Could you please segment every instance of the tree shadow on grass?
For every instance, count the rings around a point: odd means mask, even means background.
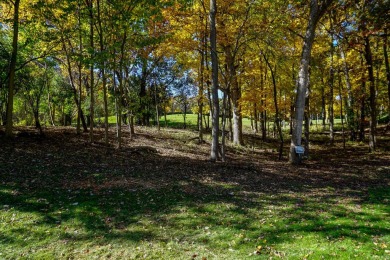
[[[80,143],[61,144],[42,141],[38,143],[32,140],[15,144],[0,156],[1,169],[0,174],[0,213],[4,220],[3,232],[0,237],[1,244],[8,246],[26,246],[31,240],[45,244],[63,240],[109,243],[116,241],[135,243],[146,241],[167,243],[171,240],[190,241],[223,251],[229,247],[253,249],[263,239],[275,246],[295,242],[297,236],[314,235],[324,240],[335,241],[347,238],[357,242],[366,243],[377,237],[389,236],[390,231],[387,225],[389,206],[388,176],[376,172],[360,175],[347,167],[325,167],[318,164],[297,168],[271,160],[217,164],[180,157],[168,157],[153,153],[146,156],[112,150],[111,154],[99,148]],[[378,165],[387,164],[379,158]],[[32,221],[26,221],[27,216],[31,216]]]

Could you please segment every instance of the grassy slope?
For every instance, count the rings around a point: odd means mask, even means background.
[[[208,145],[197,145],[189,140],[197,134],[180,130],[168,130],[157,133],[147,129],[137,129],[138,135],[133,143],[126,139],[126,148],[121,151],[87,143],[88,135],[78,137],[67,131],[47,134],[47,138],[24,137],[17,138],[14,143],[1,139],[0,158],[0,258],[66,259],[71,258],[174,259],[266,259],[270,258],[305,259],[337,258],[342,259],[385,259],[390,257],[389,179],[388,154],[367,155],[363,147],[357,146],[343,154],[337,154],[338,149],[316,150],[313,160],[300,169],[275,160],[276,155],[253,150],[229,148],[230,164],[214,164],[207,162]],[[131,149],[140,144],[156,146],[159,152],[155,154]]]

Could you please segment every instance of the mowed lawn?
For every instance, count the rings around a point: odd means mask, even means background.
[[[135,140],[130,141],[125,134],[123,150],[88,143],[88,134],[76,136],[73,129],[47,130],[45,139],[32,136],[18,137],[12,142],[1,138],[0,158],[0,259],[204,259],[390,259],[389,154],[385,152],[368,155],[365,146],[357,146],[340,153],[338,148],[313,148],[313,159],[300,168],[276,160],[276,154],[254,149],[228,147],[229,162],[213,164],[208,161],[209,144],[199,144],[189,141],[197,134],[186,130],[163,130],[159,132],[146,128],[137,128]],[[158,152],[140,149],[141,146],[154,146]],[[113,129],[110,134],[116,136]]]

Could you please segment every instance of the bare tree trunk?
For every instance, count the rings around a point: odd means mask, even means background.
[[[86,122],[85,119],[81,105],[82,99],[82,61],[83,45],[81,19],[81,6],[80,2],[78,6],[79,10],[78,18],[79,30],[79,57],[78,66],[79,80],[78,99],[79,101],[77,105],[78,109],[78,127],[80,127],[80,119],[83,127],[83,130],[85,133],[88,132],[88,127]],[[80,131],[80,129],[77,130]]]
[[[141,122],[138,123],[140,123],[144,126],[146,126],[148,123],[146,109],[146,95],[147,73],[148,75],[147,68],[147,59],[143,57],[142,60],[142,72],[140,86],[140,91],[139,95],[140,101],[140,109],[141,119],[140,117]]]
[[[334,46],[333,42],[334,38],[333,33],[333,27],[332,18],[329,18],[331,26],[330,31],[331,29],[330,50],[330,58],[329,79],[329,113],[329,132],[330,144],[333,145],[334,143],[334,77],[335,73],[334,64]]]
[[[322,77],[322,84],[323,82],[321,89],[321,106],[322,124],[322,129],[325,130],[326,124],[326,119],[327,115],[326,110],[326,103],[325,90],[325,86],[324,88],[325,83]]]
[[[70,82],[70,86],[71,84],[73,94],[73,98],[76,104],[78,111],[78,118],[81,118],[85,132],[87,132],[87,126],[84,119],[83,113],[81,109],[81,101],[78,97],[78,95],[76,87],[74,83],[74,80],[72,72],[71,67],[70,55],[66,46],[65,40],[66,39],[62,38],[63,49],[65,53],[67,64],[67,68],[69,76]],[[77,134],[81,134],[80,133],[79,125],[76,129]],[[79,66],[79,73],[81,76],[81,69]],[[81,78],[80,80],[80,84],[79,88],[81,89]]]
[[[16,62],[18,51],[18,43],[19,21],[19,10],[20,0],[15,0],[14,3],[13,29],[12,52],[11,56],[9,73],[8,84],[8,101],[7,99],[6,126],[5,133],[7,137],[12,137],[13,133],[12,134],[13,126],[13,110],[14,92],[15,76]]]
[[[165,108],[164,110],[164,118],[165,128],[167,128],[167,114]]]
[[[207,50],[207,31],[203,31],[202,33],[204,34],[201,38],[200,55],[201,55],[199,71],[199,80],[198,101],[198,133],[199,143],[203,143],[203,113],[204,91],[204,77],[205,57],[205,53]],[[201,23],[203,24],[205,19],[204,18],[203,14],[200,15]],[[207,20],[206,23],[207,25]]]
[[[266,125],[266,112],[265,108],[266,106],[265,99],[266,101],[266,96],[264,93],[264,84],[266,71],[264,72],[264,76],[263,73],[263,67],[264,66],[260,65],[260,83],[261,97],[260,106],[261,104],[260,122],[262,137],[262,141],[265,141],[266,139],[267,132]],[[266,66],[265,69],[266,70]]]
[[[48,85],[47,89],[48,93],[48,99],[47,103],[48,101],[49,116],[50,122],[52,126],[55,126],[55,113],[54,106],[51,101],[50,94],[50,90]]]
[[[387,85],[388,95],[388,112],[389,120],[386,129],[387,131],[390,127],[390,68],[388,55],[387,50],[388,41],[387,34],[387,28],[385,28],[384,34],[383,45],[383,49],[384,57],[386,72]]]
[[[159,132],[160,130],[160,121],[159,123],[160,118],[158,106],[157,88],[157,84],[154,84],[155,88],[154,90],[155,92],[155,97],[154,95],[155,100],[155,104],[156,116],[156,121],[158,129]]]
[[[94,132],[93,134],[94,128],[94,83],[94,63],[93,61],[95,57],[94,52],[94,23],[93,4],[93,0],[89,0],[88,5],[89,12],[90,18],[90,44],[91,50],[90,71],[90,131],[89,135],[90,141],[92,144],[94,141]]]
[[[129,115],[128,113],[129,119],[129,124],[130,132],[129,130],[130,136],[130,140],[132,140],[134,135],[135,135],[134,124],[134,118],[133,111],[130,111]]]
[[[226,107],[227,100],[227,96],[225,92],[223,94],[223,106],[222,110],[223,110],[222,122],[222,126],[221,149],[221,153],[222,161],[225,162],[226,160],[226,125],[226,121],[227,105]]]
[[[119,97],[117,102],[118,114],[118,121],[117,119],[118,125],[117,123],[118,128],[117,137],[118,145],[118,149],[120,149],[122,145],[122,129],[121,131],[122,125],[122,109],[123,89],[123,69],[125,45],[127,38],[127,34],[125,31],[124,33],[121,45],[120,54],[119,69],[118,73],[119,85]]]
[[[366,81],[365,72],[363,69],[361,79],[361,94],[360,113],[360,124],[359,129],[359,141],[364,141],[365,137],[365,117],[366,97]],[[363,62],[363,57],[361,57],[361,64],[363,68],[363,66],[364,60]]]
[[[338,77],[339,92],[340,102],[340,113],[342,128],[342,132],[343,146],[344,151],[346,147],[346,143],[344,129],[344,122],[343,105],[343,97],[342,93],[341,78],[340,72],[339,70]]]
[[[295,147],[301,145],[302,135],[302,126],[304,117],[305,101],[306,94],[308,83],[309,66],[311,54],[311,51],[315,35],[315,29],[318,22],[321,17],[325,11],[332,1],[330,0],[326,0],[322,2],[320,7],[317,0],[310,0],[310,15],[308,24],[305,35],[301,58],[300,65],[297,82],[297,91],[296,108],[294,122],[295,120],[293,132],[291,140],[290,153],[290,162],[294,164],[301,164],[301,156],[298,155],[295,150]]]
[[[310,102],[309,95],[309,90],[306,96],[306,100],[305,103],[306,103],[305,107],[304,118],[304,135],[305,137],[304,142],[304,146],[305,150],[304,152],[304,156],[308,157],[309,155],[309,151],[310,145],[309,147],[310,135],[310,111],[309,100]]]
[[[212,73],[212,101],[213,105],[212,126],[212,140],[211,149],[210,160],[214,162],[218,159],[219,133],[219,110],[218,87],[218,61],[217,50],[216,37],[217,33],[216,28],[216,17],[217,9],[216,0],[210,0],[210,43],[211,51]]]
[[[340,55],[343,62],[343,67],[346,84],[347,92],[347,97],[345,105],[346,111],[347,122],[348,128],[350,132],[350,140],[355,142],[356,138],[356,117],[354,112],[355,100],[352,92],[352,88],[350,79],[349,75],[349,71],[347,63],[345,56],[344,51],[341,45],[340,46]]]
[[[369,38],[367,35],[364,39],[365,43],[364,44],[365,49],[364,54],[366,61],[368,72],[370,85],[369,86],[369,90],[370,94],[369,98],[370,106],[370,127],[369,144],[369,148],[372,153],[376,150],[376,129],[377,121],[376,114],[377,116],[376,101],[376,96],[375,81],[373,67],[373,63],[371,50]]]
[[[78,100],[79,98],[79,102],[77,104],[77,114],[76,133],[79,135],[81,132],[81,96],[82,90],[81,92],[82,81],[82,77],[81,73],[82,67],[81,69],[82,53],[83,46],[82,45],[81,18],[81,5],[79,0],[78,2],[78,20],[79,44],[79,60],[77,64],[78,68],[79,89],[78,91],[79,95]],[[77,96],[77,89],[76,91],[76,98]]]
[[[275,122],[279,136],[280,141],[279,154],[279,160],[283,159],[282,158],[283,152],[283,147],[284,143],[282,130],[281,127],[281,122],[279,114],[279,109],[277,99],[277,92],[276,81],[274,73],[275,73],[265,54],[263,52],[263,56],[266,63],[270,70],[272,79],[273,87],[273,97],[275,109]]]
[[[254,112],[253,110],[254,116],[254,121],[255,129],[255,133],[258,133],[258,117],[257,104],[258,103],[254,102]]]
[[[241,95],[241,90],[237,78],[236,66],[234,61],[234,57],[233,57],[231,48],[229,46],[224,48],[225,55],[226,59],[226,63],[228,67],[228,71],[230,84],[230,89],[232,105],[233,119],[233,143],[237,145],[243,145],[242,128],[242,123],[241,106],[239,102]]]
[[[104,125],[105,129],[104,140],[106,145],[108,145],[108,110],[107,89],[107,81],[105,65],[106,62],[102,55],[100,58],[100,64],[101,68],[100,69],[102,76],[103,97],[104,109]],[[102,0],[97,0],[97,15],[99,30],[98,34],[99,34],[100,53],[103,54],[105,51],[104,38],[102,22],[101,16],[100,1]]]
[[[39,116],[39,110],[36,108],[32,109],[34,110],[33,113],[34,114],[35,126],[38,130],[40,135],[42,136],[44,135],[42,127],[40,123]]]
[[[227,96],[227,103],[228,115],[229,131],[229,140],[232,141],[233,139],[233,131],[232,114],[232,105],[230,95],[229,93]]]

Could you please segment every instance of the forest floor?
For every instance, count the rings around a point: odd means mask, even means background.
[[[227,162],[209,163],[209,141],[198,145],[195,132],[185,130],[145,128],[139,127],[133,140],[124,132],[123,149],[117,149],[114,145],[104,146],[102,129],[96,132],[94,144],[89,143],[88,133],[76,135],[73,128],[46,128],[44,137],[38,136],[33,128],[19,128],[15,138],[10,140],[0,136],[0,259],[30,258],[35,259],[83,259],[100,258],[127,259],[316,259],[390,259],[390,135],[378,137],[379,152],[368,153],[367,144],[347,142],[345,151],[339,141],[333,147],[328,144],[325,137],[320,136],[312,142],[310,159],[300,166],[291,166],[286,160],[277,161],[276,142],[271,140],[263,142],[255,135],[246,136],[247,147],[228,146]],[[110,132],[110,143],[115,144],[113,128]]]

